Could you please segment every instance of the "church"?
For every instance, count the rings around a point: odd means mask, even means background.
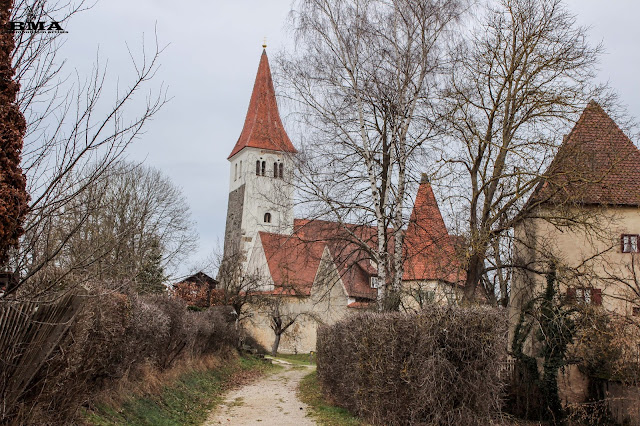
[[[259,287],[255,289],[271,301],[264,306],[253,306],[247,329],[262,346],[271,348],[276,338],[281,352],[307,352],[315,350],[316,329],[321,324],[330,324],[359,309],[375,308],[378,294],[377,268],[361,245],[354,243],[348,235],[355,235],[374,246],[376,229],[370,226],[341,224],[334,222],[293,217],[296,148],[286,133],[279,114],[267,53],[263,49],[242,132],[227,158],[230,164],[229,189],[224,248],[225,258],[236,257],[243,274],[258,277]],[[428,179],[423,175],[405,234],[405,254],[402,306],[408,310],[416,310],[428,303],[455,303],[460,294],[464,277],[456,257],[456,237],[448,233]]]

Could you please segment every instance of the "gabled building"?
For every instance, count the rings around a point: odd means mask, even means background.
[[[544,293],[547,274],[553,269],[556,273],[558,289],[563,303],[572,303],[592,306],[594,310],[636,320],[640,318],[640,151],[599,105],[592,101],[588,105],[570,133],[565,138],[542,181],[529,201],[533,208],[528,216],[515,230],[516,242],[514,246],[515,261],[521,268],[515,270],[511,289],[510,318],[511,323],[510,334],[514,335],[522,307]],[[560,396],[566,402],[584,402],[588,387],[586,377],[580,373],[575,364],[563,369],[559,378]],[[533,339],[528,339],[522,349],[530,356],[538,356]]]
[[[218,286],[218,281],[203,272],[199,272],[197,273],[185,278],[177,283],[173,284],[173,291],[176,296],[182,299],[190,306],[203,307],[207,307],[211,305],[214,298],[214,294]]]
[[[314,350],[317,324],[330,324],[356,310],[374,306],[378,295],[377,268],[361,244],[354,243],[351,233],[375,248],[377,235],[375,227],[344,224],[319,220],[294,219],[292,174],[296,150],[283,127],[279,114],[267,56],[263,50],[242,133],[228,158],[231,166],[228,210],[225,235],[225,258],[237,257],[245,274],[259,277],[261,294],[278,299],[277,312],[299,317],[281,340],[281,350],[304,352]],[[448,234],[429,181],[424,177],[419,187],[415,204],[406,233],[405,283],[409,291],[402,303],[409,309],[419,309],[424,303],[441,300],[454,302],[459,292],[460,269],[455,257],[454,239]],[[275,339],[270,327],[273,315],[256,306],[250,331],[259,342],[268,347]]]
[[[516,231],[517,243],[515,248],[518,261],[530,272],[519,272],[514,278],[511,297],[513,309],[517,310],[533,293],[541,288],[544,282],[544,272],[552,261],[558,271],[558,278],[568,297],[575,298],[577,302],[602,306],[609,311],[630,316],[640,314],[640,205],[640,151],[599,105],[592,101],[588,105],[570,133],[566,137],[545,174],[545,178],[529,201],[537,205],[530,217]]]

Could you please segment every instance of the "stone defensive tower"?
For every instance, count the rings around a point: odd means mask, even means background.
[[[262,51],[255,82],[243,128],[239,138],[228,158],[230,165],[230,183],[224,247],[224,254],[226,258],[237,255],[241,257],[244,271],[246,267],[246,256],[253,246],[257,233],[261,231],[282,234],[291,234],[293,230],[293,188],[291,184],[293,165],[292,155],[297,152],[286,132],[280,118],[270,69],[266,51]]]

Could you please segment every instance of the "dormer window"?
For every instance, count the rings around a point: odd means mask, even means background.
[[[271,214],[268,212],[264,214],[264,223],[271,223]]]
[[[640,247],[639,242],[640,236],[636,234],[623,234],[621,237],[621,248],[623,253],[636,253],[640,252]]]

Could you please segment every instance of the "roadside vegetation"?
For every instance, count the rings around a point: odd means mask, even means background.
[[[315,353],[305,353],[307,354],[301,353],[303,354],[278,354],[276,358],[284,360],[292,364],[297,365],[316,365],[316,360]]]
[[[309,406],[311,415],[318,424],[322,426],[356,426],[365,424],[358,419],[345,409],[335,405],[324,396],[317,377],[317,372],[314,371],[303,378],[298,389],[298,396],[300,400]]]
[[[213,358],[194,369],[184,370],[180,373],[160,379],[153,389],[144,391],[135,390],[124,396],[111,394],[103,396],[104,400],[85,412],[86,423],[93,425],[197,425],[205,421],[210,410],[222,401],[222,397],[225,391],[254,379],[278,368],[253,356],[234,357],[221,363],[219,359]]]

